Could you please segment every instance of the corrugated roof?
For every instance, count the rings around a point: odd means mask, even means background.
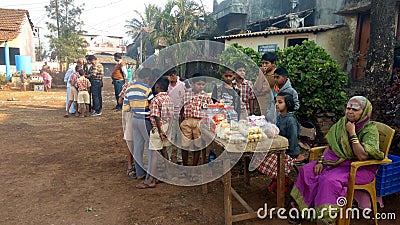
[[[21,29],[21,26],[24,20],[25,16],[26,15],[30,24],[30,25],[33,29],[33,23],[31,22],[28,10],[18,9],[10,9],[0,8],[0,41],[6,41],[15,39],[19,34]]]
[[[247,33],[232,35],[228,35],[224,36],[214,37],[215,40],[232,39],[240,38],[253,37],[259,36],[278,35],[283,34],[304,33],[315,33],[322,32],[340,27],[345,26],[342,24],[336,24],[332,25],[323,25],[306,27],[294,28],[290,28],[271,30],[264,31],[258,32]]]

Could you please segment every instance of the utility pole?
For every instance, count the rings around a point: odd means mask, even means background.
[[[40,44],[40,31],[39,33],[40,27],[37,27],[38,31],[38,35],[39,47],[39,60],[41,63],[42,59],[42,46]]]
[[[57,38],[61,37],[60,36],[60,32],[59,21],[59,15],[58,4],[58,0],[55,0],[55,4],[56,16],[57,32]]]

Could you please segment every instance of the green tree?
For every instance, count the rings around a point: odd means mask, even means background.
[[[232,68],[233,69],[234,64],[238,62],[243,62],[246,66],[246,79],[250,80],[254,82],[259,72],[259,67],[261,67],[261,59],[262,55],[258,52],[253,49],[248,47],[244,48],[244,47],[236,43],[229,45],[226,50],[224,50],[220,56],[220,61],[224,66],[228,66]],[[244,54],[239,54],[240,52]]]
[[[344,110],[343,106],[347,100],[347,96],[344,87],[348,81],[347,75],[343,73],[339,66],[323,48],[310,41],[303,41],[302,45],[291,46],[282,50],[279,57],[277,64],[287,69],[289,73],[289,77],[293,87],[299,93],[300,108],[296,114],[301,121],[313,119],[311,117],[321,113],[335,113],[336,119],[342,117]]]
[[[57,56],[58,61],[61,63],[71,63],[79,57],[82,57],[86,52],[85,48],[86,46],[85,41],[81,38],[83,21],[79,19],[84,7],[84,4],[75,7],[74,0],[50,0],[49,5],[45,6],[48,18],[52,21],[46,23],[50,34],[46,36],[50,41],[50,48]]]
[[[202,33],[208,33],[215,28],[215,21],[212,16],[206,13],[203,6],[192,0],[170,0],[166,5],[162,13],[158,24],[157,25],[157,32],[159,36],[165,37],[170,45],[194,39]]]
[[[159,20],[159,17],[161,13],[161,8],[153,4],[148,4],[150,5],[145,5],[145,9],[144,13],[140,13],[138,10],[134,10],[135,16],[135,17],[131,19],[126,21],[126,25],[125,26],[128,30],[126,34],[131,36],[133,40],[134,39],[135,39],[140,32],[144,29],[147,29],[147,31],[151,30],[153,27],[153,30],[155,26]]]
[[[373,104],[373,105],[378,104],[379,100],[385,95],[386,87],[390,81],[392,70],[394,52],[395,42],[395,29],[396,1],[390,0],[371,0],[371,25],[370,40],[372,40],[369,47],[367,64],[365,74],[365,89],[366,93]]]

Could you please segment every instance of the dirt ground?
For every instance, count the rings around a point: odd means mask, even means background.
[[[224,224],[223,190],[221,182],[209,183],[209,194],[203,195],[200,187],[179,187],[163,183],[152,189],[139,190],[134,187],[138,182],[126,176],[125,142],[122,140],[121,113],[110,110],[114,105],[113,91],[110,80],[106,79],[103,95],[103,115],[99,117],[79,118],[64,118],[65,102],[65,89],[52,89],[49,93],[39,92],[0,91],[0,224],[67,224],[71,225],[96,224],[144,225],[149,224]],[[233,179],[233,185],[255,209],[264,206],[265,199],[270,206],[275,204],[275,195],[271,194],[266,198],[263,194],[267,184],[265,177],[254,177],[251,182],[251,186],[245,186],[240,179]],[[400,194],[384,197],[385,208],[379,210],[385,212],[394,212],[399,218]],[[234,224],[289,224],[286,220],[255,219]],[[399,224],[400,219],[394,220],[381,220],[379,224]],[[245,212],[235,200],[233,206],[235,213]],[[362,220],[351,224],[373,224],[373,221]]]

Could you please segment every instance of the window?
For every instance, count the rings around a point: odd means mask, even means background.
[[[288,37],[287,42],[287,47],[294,46],[297,44],[300,45],[302,45],[302,43],[304,40],[308,40],[308,38],[291,38],[289,39]]]
[[[20,49],[18,48],[9,47],[9,55],[10,65],[16,65],[15,59],[15,55],[19,55],[20,53]],[[0,65],[5,65],[5,49],[4,47],[0,47]]]

